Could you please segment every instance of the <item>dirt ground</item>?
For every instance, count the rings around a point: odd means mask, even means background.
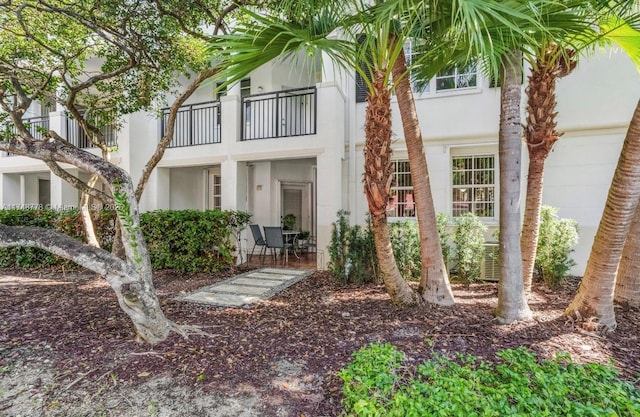
[[[136,343],[129,320],[119,309],[114,295],[103,280],[88,272],[28,271],[0,271],[0,416],[128,416],[218,416],[336,416],[341,413],[341,384],[336,372],[347,364],[352,352],[373,341],[390,341],[400,348],[412,363],[428,358],[433,351],[452,355],[456,352],[471,353],[493,361],[497,350],[524,345],[548,358],[560,351],[569,352],[576,362],[613,363],[625,378],[640,382],[640,310],[617,308],[618,330],[608,334],[590,332],[561,316],[578,284],[574,278],[556,293],[537,285],[530,304],[535,316],[534,322],[499,325],[493,320],[492,311],[498,298],[495,283],[474,284],[468,289],[454,283],[455,308],[421,307],[402,309],[392,306],[381,285],[358,287],[333,282],[326,273],[318,272],[275,297],[247,309],[214,307],[175,301],[173,297],[213,283],[229,275],[182,274],[171,271],[158,271],[154,280],[166,315],[176,323],[200,326],[208,335],[192,335],[187,339],[175,334],[157,346]]]

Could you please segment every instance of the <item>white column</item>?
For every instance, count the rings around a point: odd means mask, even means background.
[[[222,182],[221,199],[221,210],[233,210],[244,209],[244,203],[239,204],[239,177],[245,178],[245,184],[246,182],[246,171],[243,175],[239,175],[239,163],[234,160],[226,160],[221,163],[221,178]]]
[[[22,194],[21,189],[21,175],[2,173],[4,174],[0,174],[1,178],[0,183],[0,196],[2,199],[2,208],[17,208],[21,203]]]
[[[52,173],[50,177],[51,195],[51,200],[50,204],[53,209],[65,209],[78,206],[79,198],[79,191],[66,181],[57,176]],[[78,169],[74,168],[65,170],[71,174],[71,175],[78,176]]]

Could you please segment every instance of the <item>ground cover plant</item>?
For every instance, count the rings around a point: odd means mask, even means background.
[[[422,416],[589,416],[637,416],[640,412],[640,391],[630,383],[620,379],[614,367],[595,363],[575,364],[569,354],[559,352],[554,358],[539,360],[535,353],[525,348],[507,349],[496,352],[499,361],[490,363],[468,354],[456,354],[452,359],[441,353],[418,365],[404,361],[405,355],[390,343],[375,343],[358,350],[348,367],[338,372],[344,383],[343,391],[346,416],[370,417],[375,416],[401,417]]]
[[[472,355],[490,363],[498,360],[497,351],[525,346],[543,359],[553,359],[559,351],[568,352],[576,363],[613,364],[625,379],[640,384],[640,310],[618,308],[619,327],[614,333],[603,334],[586,331],[580,324],[562,317],[563,310],[577,287],[578,281],[568,278],[556,292],[541,284],[535,284],[531,298],[535,322],[498,325],[491,314],[497,302],[497,287],[494,283],[453,284],[457,305],[453,308],[423,306],[401,309],[390,305],[382,284],[355,285],[336,281],[326,272],[318,272],[270,299],[247,308],[224,308],[176,301],[175,297],[228,278],[230,272],[184,273],[174,270],[155,271],[154,281],[163,310],[176,323],[200,326],[207,334],[191,336],[187,339],[175,334],[153,347],[134,342],[135,334],[104,280],[85,270],[0,270],[0,415],[7,416],[210,416],[337,416],[344,412],[342,389],[344,384],[337,374],[352,360],[352,353],[374,342],[394,344],[410,364],[419,364],[436,354],[455,359],[456,354]]]

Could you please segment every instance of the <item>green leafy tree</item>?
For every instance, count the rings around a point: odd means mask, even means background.
[[[123,1],[103,2],[97,10],[93,2],[82,0],[71,4],[57,0],[45,1],[28,0],[21,3],[5,2],[0,5],[0,105],[6,121],[14,128],[4,130],[0,142],[1,150],[42,160],[53,172],[86,194],[103,202],[116,205],[121,236],[114,243],[122,242],[122,259],[96,247],[92,247],[49,230],[27,227],[0,226],[0,247],[26,246],[37,247],[71,260],[104,276],[115,292],[121,307],[131,318],[140,338],[152,344],[164,340],[172,329],[178,328],[163,315],[153,287],[151,267],[145,241],[140,229],[138,203],[145,181],[171,139],[173,130],[168,130],[142,176],[141,184],[136,191],[129,173],[109,162],[110,147],[103,129],[107,125],[118,124],[122,115],[141,110],[153,110],[153,105],[179,87],[176,80],[180,74],[198,74],[172,106],[173,121],[179,105],[207,78],[215,73],[205,49],[206,37],[200,27],[207,23],[216,30],[225,28],[224,19],[238,8],[235,3],[204,2],[131,2]],[[57,132],[49,131],[35,135],[22,118],[35,101],[59,103],[101,151],[101,157],[79,149]],[[61,164],[69,164],[93,176],[88,184],[62,168]],[[98,179],[110,190],[105,193],[93,186]]]

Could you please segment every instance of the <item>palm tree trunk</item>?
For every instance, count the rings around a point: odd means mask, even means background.
[[[539,234],[540,217],[542,200],[543,188],[544,166],[546,155],[541,155],[541,152],[534,150],[529,150],[529,162],[524,216],[521,237],[521,249],[523,268],[524,289],[526,293],[530,293],[532,285]]]
[[[500,277],[498,288],[498,304],[496,310],[496,316],[499,322],[506,323],[522,320],[530,320],[533,316],[527,304],[523,281],[522,260],[520,245],[520,212],[521,140],[522,130],[520,118],[521,84],[522,73],[521,62],[522,55],[520,51],[515,51],[504,56],[502,62],[503,69],[502,76],[500,124],[499,138],[500,188],[500,249],[499,253]]]
[[[367,98],[368,103],[366,111],[365,130],[366,141],[364,151],[365,168],[364,173],[364,189],[370,211],[375,244],[381,272],[387,291],[393,303],[399,305],[413,305],[419,303],[419,297],[402,277],[397,267],[393,253],[386,214],[386,207],[389,196],[392,172],[391,159],[391,119],[390,94],[386,86],[384,72],[378,71],[373,74],[373,87]]]
[[[561,52],[556,45],[542,45],[537,54],[536,64],[528,77],[527,98],[527,123],[525,131],[525,138],[529,155],[529,163],[524,215],[521,238],[521,248],[523,264],[523,273],[525,292],[529,293],[531,289],[538,241],[543,188],[544,164],[555,142],[560,138],[561,134],[556,129],[556,97],[555,92],[557,79],[568,75],[575,67],[576,61],[571,59],[575,52],[571,50]]]
[[[454,301],[437,229],[436,217],[430,185],[428,167],[421,132],[410,82],[407,72],[405,53],[401,51],[392,68],[393,77],[396,82],[396,95],[401,116],[407,149],[411,174],[420,242],[421,258],[421,275],[419,292],[426,302],[439,305],[453,305]]]
[[[640,255],[640,223],[640,203],[636,208],[625,243],[617,273],[615,292],[615,301],[627,304],[633,307],[640,307]]]
[[[632,219],[640,198],[640,100],[636,108],[625,138],[614,176],[611,184],[603,213],[594,241],[581,284],[575,297],[565,312],[566,315],[582,318],[596,318],[602,326],[610,330],[616,329],[615,313],[613,305],[616,274]]]

